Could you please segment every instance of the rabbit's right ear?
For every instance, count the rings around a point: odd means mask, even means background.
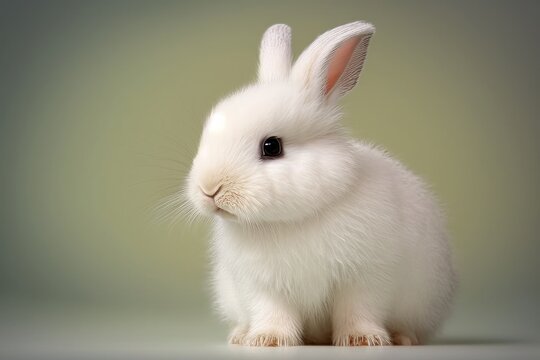
[[[369,41],[375,29],[371,24],[359,21],[337,27],[319,36],[300,56],[293,67],[291,78],[305,88],[310,94],[326,102],[334,102],[356,85],[366,57]]]
[[[288,78],[292,64],[291,41],[291,31],[290,27],[284,24],[277,24],[268,28],[265,32],[261,41],[259,62],[258,77],[260,82],[268,82],[278,80],[284,80]]]

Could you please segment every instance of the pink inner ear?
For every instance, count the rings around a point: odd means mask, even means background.
[[[327,78],[325,93],[325,95],[329,94],[334,87],[346,68],[356,47],[360,41],[360,37],[356,37],[343,42],[339,48],[337,48],[333,56],[328,65]]]

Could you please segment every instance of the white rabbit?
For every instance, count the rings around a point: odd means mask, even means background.
[[[434,332],[448,313],[455,287],[456,279],[443,213],[424,182],[381,149],[351,138],[342,127],[337,101],[356,84],[366,57],[366,51],[375,27],[365,22],[355,22],[335,28],[318,37],[301,55],[292,67],[290,29],[287,25],[274,25],[265,32],[261,44],[258,80],[221,101],[212,111],[204,127],[198,151],[187,179],[186,189],[189,201],[197,213],[213,218],[212,258],[215,298],[219,311],[233,326],[229,339],[230,343],[257,346],[280,346],[305,344],[364,345],[417,344],[425,342]]]

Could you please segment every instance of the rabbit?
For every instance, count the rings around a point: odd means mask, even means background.
[[[185,183],[188,202],[196,214],[212,221],[210,256],[216,309],[231,326],[228,343],[252,346],[293,346],[311,344],[350,346],[412,345],[426,343],[449,313],[456,286],[456,275],[443,211],[425,183],[381,148],[352,138],[342,126],[339,100],[355,86],[366,59],[367,48],[375,29],[370,23],[358,21],[337,27],[319,36],[292,64],[290,27],[283,24],[272,25],[262,37],[257,81],[222,100],[212,109],[204,125],[198,149]]]

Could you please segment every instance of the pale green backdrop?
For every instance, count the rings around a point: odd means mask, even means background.
[[[207,282],[207,227],[201,223],[190,226],[180,219],[174,226],[154,222],[151,208],[180,185],[192,158],[205,115],[220,97],[255,78],[258,43],[265,28],[278,21],[292,25],[294,54],[298,55],[320,32],[360,18],[377,25],[359,86],[344,100],[345,121],[354,135],[379,143],[431,183],[447,211],[462,283],[454,312],[441,336],[461,339],[536,337],[540,331],[537,309],[540,299],[540,221],[540,144],[539,10],[533,1],[267,1],[146,1],[68,1],[10,2],[0,3],[0,157],[1,161],[0,300],[5,339],[21,339],[21,334],[46,343],[38,329],[103,337],[104,329],[119,336],[163,337],[176,341],[224,341],[226,329],[211,312]]]

